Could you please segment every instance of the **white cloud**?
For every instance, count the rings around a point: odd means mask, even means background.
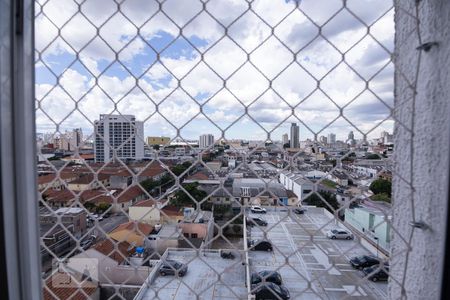
[[[329,73],[320,83],[320,87],[340,106],[345,105],[365,88],[365,83],[343,64],[330,72],[342,58],[341,53],[319,37],[297,54],[297,62],[317,79],[312,77],[295,62],[272,82],[272,87],[288,104],[272,92],[262,95],[270,83],[247,61],[247,54],[226,36],[204,54],[204,62],[199,63],[202,55],[174,44],[170,47],[180,55],[172,55],[168,48],[158,62],[138,80],[128,75],[118,75],[112,71],[99,76],[98,86],[82,97],[95,83],[95,79],[73,68],[66,71],[59,82],[79,102],[78,109],[92,121],[102,113],[112,113],[116,107],[122,113],[133,113],[140,119],[146,119],[156,111],[155,104],[161,103],[158,111],[179,127],[199,112],[199,105],[181,90],[177,89],[178,81],[167,70],[181,80],[181,86],[192,96],[201,102],[206,101],[223,87],[223,81],[213,71],[226,80],[226,87],[247,106],[259,97],[258,101],[249,108],[250,114],[267,128],[271,128],[291,114],[291,106],[295,108],[295,114],[315,130],[319,130],[336,117],[338,110],[317,88],[317,80]],[[136,57],[149,51],[144,41],[161,50],[179,34],[179,29],[161,11],[149,20],[159,7],[154,1],[128,0],[121,5],[121,13],[107,19],[118,8],[112,1],[88,1],[80,7],[94,26],[78,13],[62,30],[61,34],[76,51],[84,47],[79,59],[97,77],[105,66],[114,61],[116,52],[139,34],[119,56],[121,63],[134,64]],[[319,25],[324,23],[343,6],[341,1],[301,1],[300,10],[294,10],[295,1],[261,1],[252,3],[253,10],[272,26],[279,23],[274,32],[292,51],[297,52],[317,36],[318,30],[303,13]],[[249,55],[251,61],[267,78],[272,79],[293,60],[294,56],[274,36]],[[228,34],[249,54],[271,34],[271,29],[252,12],[248,12],[228,29]],[[324,27],[323,34],[333,42],[341,51],[345,51],[367,32],[367,28],[344,10]],[[44,6],[45,16],[41,14],[36,20],[36,48],[42,51],[57,35],[57,30],[47,17],[60,27],[72,16],[74,10],[66,9],[63,2],[52,0]],[[371,38],[367,38],[345,55],[346,61],[367,78],[379,70],[389,57]],[[69,127],[92,126],[80,113],[64,120],[76,104],[59,88],[55,88],[41,103],[41,108]],[[224,28],[203,11],[197,19],[183,28],[183,35],[194,43],[199,43],[203,52],[224,35]],[[205,105],[204,110],[215,123],[228,124],[238,118],[245,109],[227,90],[222,90]],[[246,1],[230,0],[211,0],[206,6],[209,13],[227,26],[248,9]],[[181,27],[202,9],[199,1],[166,1],[163,6],[164,12]],[[349,6],[366,22],[373,22],[390,7],[375,1],[349,1]],[[368,106],[378,104],[361,96],[349,117],[358,121],[361,127],[368,130],[384,116],[381,112],[371,119],[367,117],[372,111],[364,111]],[[382,98],[392,104],[392,68],[387,68],[369,83],[370,88]],[[392,12],[370,27],[371,34],[391,50],[393,34]],[[146,131],[155,132],[158,127],[163,134],[174,134],[173,127],[156,114],[146,122]],[[42,56],[60,56],[71,49],[59,38]],[[51,84],[43,83],[36,86],[36,94],[38,99],[51,89]],[[51,122],[39,112],[38,128],[52,128]],[[348,123],[333,127],[338,132],[348,132]],[[251,128],[243,124],[250,121],[241,120],[242,134],[247,134]],[[96,26],[101,26],[100,37],[96,37]],[[314,89],[315,93],[297,107]],[[239,133],[234,125],[232,132]],[[198,116],[199,123],[205,118]],[[131,21],[126,20],[122,14],[126,15]]]

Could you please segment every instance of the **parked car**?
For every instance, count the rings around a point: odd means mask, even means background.
[[[181,277],[182,277],[186,274],[187,270],[187,265],[176,261],[171,260],[167,260],[162,263],[162,264],[159,270],[159,274],[162,276],[169,275],[176,275],[176,274]]]
[[[80,248],[84,249],[82,250],[86,250],[88,249],[92,246],[93,242],[92,240],[88,239],[84,240],[83,239],[80,243]]]
[[[327,233],[327,237],[331,239],[345,239],[349,240],[354,238],[353,234],[349,231],[344,229],[338,228],[334,228],[336,229],[329,230]]]
[[[251,212],[254,213],[266,213],[266,209],[259,206],[251,206]]]
[[[261,218],[257,217],[249,217],[247,220],[247,225],[252,226],[255,224],[259,225],[260,226],[266,226],[269,224],[266,221]]]
[[[294,213],[299,214],[303,214],[308,210],[305,208],[295,208],[293,211]]]
[[[380,259],[379,259],[376,257],[367,255],[364,255],[360,256],[352,257],[350,260],[350,264],[353,265],[351,266],[357,269],[362,269],[368,267],[369,267],[380,264]]]
[[[267,283],[258,285],[252,292],[255,296],[257,300],[264,299],[281,299],[285,300],[290,299],[290,294],[288,290],[285,286],[281,285],[277,285],[273,283],[269,282]]]
[[[274,271],[264,270],[259,272],[255,272],[251,274],[251,284],[253,285],[258,284],[262,282],[271,282],[277,285],[282,285],[282,278],[281,276],[278,272]]]
[[[363,269],[364,276],[367,276],[368,279],[374,281],[374,282],[382,280],[384,281],[388,280],[389,276],[388,271],[389,273],[389,266],[387,265],[384,266],[384,269],[379,268],[379,265],[373,265],[375,266],[368,267]]]
[[[260,240],[262,241],[253,240],[252,241],[248,241],[248,247],[252,249],[250,250],[261,251],[266,251],[270,252],[273,251],[273,247],[271,243],[268,241]]]

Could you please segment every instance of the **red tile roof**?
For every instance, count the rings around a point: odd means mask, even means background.
[[[135,207],[151,207],[155,206],[157,202],[156,201],[151,199],[146,199],[148,200],[143,200],[133,205]]]
[[[133,247],[131,247],[129,243],[125,241],[121,242],[114,242],[107,238],[107,239],[101,241],[95,244],[92,248],[116,261],[120,264],[128,257],[134,252]]]
[[[60,273],[58,272],[51,276],[45,283],[43,290],[43,295],[44,300],[60,300],[64,299],[79,300],[84,300],[91,299],[90,297],[95,293],[98,287],[96,283],[86,280],[82,281],[81,278],[76,277],[68,273]]]

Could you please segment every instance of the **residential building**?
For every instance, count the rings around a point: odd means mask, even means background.
[[[297,197],[300,204],[314,189],[314,185],[311,181],[307,179],[302,175],[297,173],[285,172],[280,172],[279,179],[282,185],[288,190],[291,190]]]
[[[291,123],[290,134],[290,148],[298,148],[300,147],[299,136],[299,126],[295,123]]]
[[[159,224],[161,221],[161,214],[160,210],[162,207],[161,203],[150,199],[147,200],[144,200],[137,203],[130,207],[129,208],[129,218],[134,221],[145,223],[153,225]]]
[[[199,140],[199,147],[200,149],[204,149],[209,147],[214,144],[214,136],[211,134],[202,134],[204,135],[200,135]]]
[[[288,133],[287,135],[286,133],[282,135],[282,145],[288,144],[289,142],[289,138]]]
[[[345,209],[345,221],[355,229],[367,236],[369,240],[371,240],[373,244],[378,244],[378,246],[388,252],[390,248],[390,223],[385,221],[386,215],[383,211],[390,211],[390,208],[381,208],[381,209],[374,205],[364,205],[350,209]],[[388,216],[388,220],[392,217]]]
[[[170,142],[170,137],[166,137],[162,136],[160,137],[152,136],[148,136],[146,140],[147,144],[150,146],[158,145],[163,146],[168,145]]]
[[[132,221],[125,223],[121,224],[109,233],[108,232],[108,237],[118,242],[126,242],[134,246],[144,246],[147,238],[154,229],[154,226],[148,224]]]
[[[327,139],[329,145],[334,145],[336,142],[336,135],[333,133],[329,133]]]
[[[100,115],[100,119],[94,122],[95,141],[94,146],[95,162],[107,162],[116,158],[125,160],[129,159],[138,160],[142,159],[144,155],[143,126],[143,122],[137,121],[134,115]]]

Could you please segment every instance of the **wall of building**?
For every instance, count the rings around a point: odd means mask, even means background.
[[[141,207],[131,206],[133,207],[129,207],[129,216],[131,220],[133,220],[137,221],[154,225],[155,224],[160,222],[160,213],[159,209],[150,207]]]
[[[395,1],[396,9],[395,19],[396,33],[395,45],[397,52],[396,58],[395,95],[395,116],[400,122],[396,122],[394,137],[395,150],[394,157],[396,162],[393,179],[393,210],[392,231],[391,266],[390,270],[391,276],[403,282],[403,286],[393,283],[389,285],[389,299],[439,299],[443,259],[447,256],[444,249],[447,214],[449,182],[450,132],[450,38],[450,2],[445,0],[433,1]],[[419,5],[420,27],[423,42],[438,42],[439,46],[431,48],[428,52],[416,50],[420,43],[414,30],[418,22],[410,16],[415,14],[415,2]],[[415,97],[406,77],[413,85],[420,53],[421,59]],[[429,229],[425,230],[414,228],[409,224],[413,221],[421,221],[428,225]],[[411,38],[411,32],[416,35]],[[412,128],[413,137],[410,132]]]

